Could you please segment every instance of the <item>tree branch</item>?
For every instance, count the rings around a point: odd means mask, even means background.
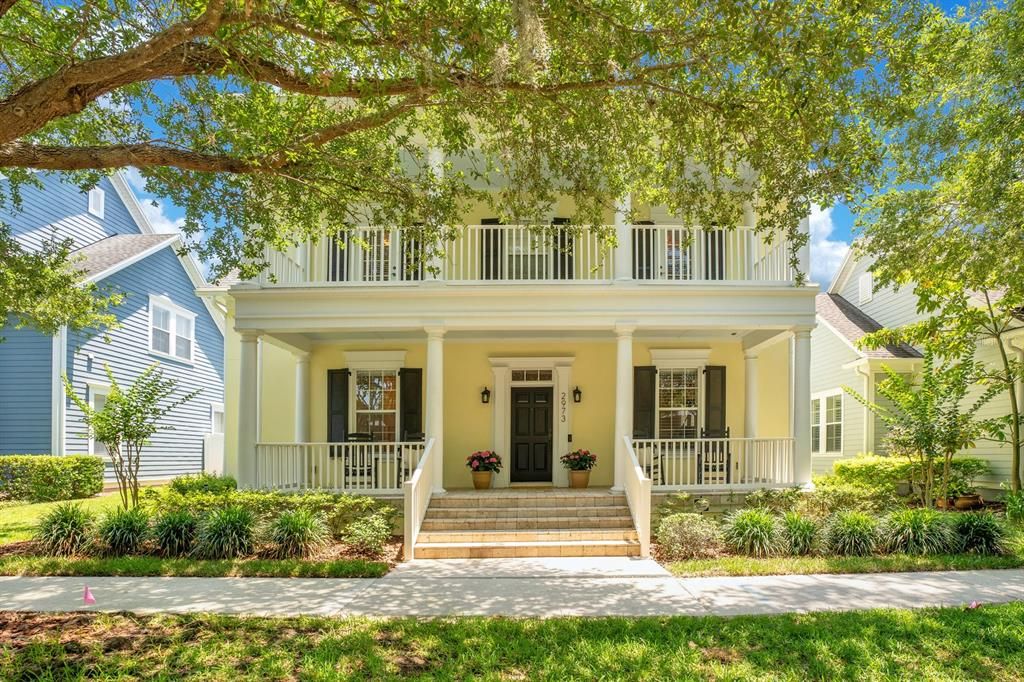
[[[19,1],[17,0],[0,0],[0,19]]]

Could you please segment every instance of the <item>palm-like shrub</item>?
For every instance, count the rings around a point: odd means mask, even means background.
[[[950,520],[950,515],[927,508],[916,508],[893,512],[884,519],[880,529],[882,544],[887,551],[910,554],[925,555],[955,552],[958,548],[958,539]]]
[[[832,554],[847,556],[866,556],[874,552],[878,542],[878,523],[875,518],[862,512],[852,511],[836,513],[825,525],[823,535],[824,544],[826,551]]]
[[[46,554],[60,556],[70,556],[80,553],[88,544],[94,521],[94,516],[79,504],[67,502],[57,505],[41,519],[35,530],[35,539]]]
[[[325,523],[317,514],[305,509],[297,509],[283,512],[271,522],[268,531],[268,537],[273,547],[273,554],[279,558],[302,557],[308,556],[325,545],[330,533]]]
[[[784,543],[777,518],[766,510],[753,508],[736,511],[726,518],[724,533],[724,537],[729,547],[735,551],[757,557],[766,557],[780,553],[784,548]]]
[[[196,542],[195,553],[201,557],[213,559],[227,559],[250,554],[255,546],[256,526],[256,518],[253,512],[244,507],[233,505],[210,511],[199,526]]]
[[[781,529],[787,552],[794,555],[805,555],[810,554],[817,548],[819,529],[818,525],[813,519],[802,516],[795,512],[788,512],[782,517]]]
[[[712,519],[697,513],[676,513],[661,518],[657,529],[656,537],[661,555],[667,560],[678,560],[713,557],[721,553],[724,548],[724,543],[721,529]]]
[[[198,527],[198,519],[190,510],[180,509],[166,512],[157,518],[153,527],[153,535],[160,552],[165,556],[181,556],[190,552],[194,544]]]
[[[120,508],[107,512],[100,522],[97,531],[98,538],[104,551],[115,556],[129,555],[138,553],[149,534],[149,519],[147,514],[139,507],[128,510]]]
[[[1008,538],[1007,529],[1001,521],[990,512],[957,513],[953,518],[953,526],[958,537],[961,551],[985,555],[995,555],[1007,553],[1008,548],[1007,544]]]

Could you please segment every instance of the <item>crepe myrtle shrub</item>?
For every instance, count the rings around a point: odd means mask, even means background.
[[[177,509],[159,515],[153,523],[152,535],[161,554],[165,556],[174,557],[187,555],[192,549],[195,541],[199,522],[198,518],[194,512],[188,509]]]
[[[1008,532],[1006,526],[993,513],[986,511],[968,512],[952,514],[952,525],[958,538],[960,551],[968,553],[986,555],[996,555],[1005,554],[1008,550]]]
[[[957,552],[959,545],[958,537],[953,527],[951,515],[927,508],[915,508],[892,512],[884,518],[880,526],[881,545],[886,551],[906,554],[927,555]]]
[[[268,525],[267,535],[273,555],[278,558],[302,558],[307,557],[326,545],[330,534],[327,526],[318,514],[302,509],[296,509],[283,512]]]
[[[212,510],[206,514],[199,526],[194,552],[199,558],[216,559],[230,559],[251,554],[255,546],[257,516],[250,510],[242,506],[234,505]]]
[[[715,557],[721,554],[725,548],[722,531],[718,523],[705,515],[693,513],[673,513],[661,519],[657,528],[656,535],[659,551],[663,558],[669,560],[683,560]]]
[[[117,556],[139,554],[150,533],[149,516],[143,509],[136,507],[131,509],[117,508],[106,512],[101,519],[97,527],[97,538],[100,551],[108,555]]]
[[[45,554],[57,556],[72,556],[82,553],[89,545],[95,520],[94,516],[79,503],[66,502],[56,506],[42,517],[35,530],[34,538]]]
[[[786,553],[799,556],[811,554],[817,549],[818,544],[819,524],[813,519],[802,515],[796,512],[788,512],[783,515],[781,522],[781,530],[785,544]]]
[[[780,554],[785,547],[778,519],[775,515],[765,509],[743,509],[734,512],[726,517],[724,524],[724,537],[729,548],[737,552],[757,557],[766,557]]]
[[[858,511],[844,511],[837,513],[830,518],[824,527],[822,536],[824,548],[827,553],[844,556],[867,556],[873,553],[878,545],[878,521],[872,515]]]

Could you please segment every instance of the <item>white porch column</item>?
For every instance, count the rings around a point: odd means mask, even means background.
[[[446,279],[447,275],[444,271],[444,261],[437,249],[439,245],[426,244],[427,249],[431,252],[425,266],[428,270],[424,275],[425,283],[439,283]],[[444,171],[445,156],[443,150],[430,146],[427,151],[427,160],[430,171],[434,178],[439,180],[443,177]]]
[[[295,409],[294,417],[295,421],[295,440],[300,443],[309,441],[309,388],[310,360],[308,352],[302,352],[295,355],[295,397],[294,401]]]
[[[614,218],[617,245],[614,255],[614,277],[616,281],[627,281],[632,279],[632,260],[633,262],[631,227],[628,221],[628,214],[631,209],[631,197],[627,195],[617,200]]]
[[[492,364],[493,388],[491,399],[492,415],[492,450],[503,457],[506,465],[494,478],[494,487],[510,487],[510,472],[509,468],[511,455],[507,450],[509,443],[508,433],[509,425],[510,408],[509,404],[510,368],[505,364]]]
[[[759,388],[758,371],[758,355],[750,351],[745,351],[745,414],[744,437],[749,438],[757,437],[758,413],[758,392]]]
[[[257,484],[256,445],[258,438],[258,406],[259,402],[258,387],[258,349],[259,335],[252,332],[241,332],[240,337],[240,368],[238,404],[239,408],[238,421],[238,433],[235,474],[240,487],[253,488]]]
[[[425,327],[427,335],[425,430],[426,440],[434,439],[433,453],[434,459],[434,492],[443,494],[443,398],[444,350],[443,339],[445,331],[443,327]]]
[[[794,448],[794,481],[798,484],[809,484],[811,480],[810,413],[810,365],[811,359],[810,330],[799,329],[794,331],[794,348],[792,368],[793,388],[792,435],[795,439]]]
[[[614,435],[615,440],[614,449],[614,482],[613,489],[619,491],[623,489],[625,474],[626,460],[628,456],[624,440],[626,436],[632,437],[633,397],[633,334],[635,326],[620,325],[615,328],[617,340],[616,383]]]

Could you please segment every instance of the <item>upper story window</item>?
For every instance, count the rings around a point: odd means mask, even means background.
[[[88,191],[88,212],[92,215],[101,219],[104,217],[105,205],[105,193],[103,189],[96,187]]]
[[[858,283],[858,300],[860,304],[863,304],[871,301],[873,296],[873,275],[869,271],[860,276]]]
[[[151,352],[191,362],[193,358],[193,351],[195,339],[195,314],[172,303],[169,299],[159,296],[150,296],[150,348]]]
[[[840,391],[831,394],[818,396],[811,400],[811,448],[813,453],[837,454],[842,452],[843,410],[843,395]]]

